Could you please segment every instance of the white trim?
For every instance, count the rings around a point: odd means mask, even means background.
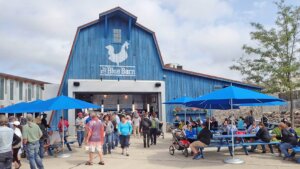
[[[160,103],[166,102],[165,101],[165,82],[163,81],[145,81],[123,80],[119,80],[121,81],[113,80],[97,80],[75,79],[69,79],[68,82],[68,96],[71,97],[75,97],[75,93],[78,92],[89,92],[93,93],[97,92],[102,93],[100,92],[107,93],[158,93],[159,109],[160,114],[159,116],[164,123],[164,132],[166,128],[166,118],[165,105]],[[69,110],[68,113],[68,118],[70,125],[69,130],[69,134],[71,135],[75,135],[75,110]],[[75,82],[79,82],[81,84],[78,86],[74,86],[73,83]],[[156,82],[161,84],[161,86],[159,87],[155,87]]]

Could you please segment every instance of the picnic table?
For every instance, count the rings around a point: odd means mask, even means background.
[[[236,147],[242,147],[246,155],[250,154],[249,153],[247,149],[247,147],[257,145],[268,145],[270,149],[271,153],[273,153],[273,150],[272,145],[275,145],[280,143],[276,141],[267,143],[257,142],[247,142],[247,139],[252,138],[256,138],[256,134],[241,134],[227,135],[214,134],[210,145],[207,147],[215,147],[219,148],[217,150],[218,153],[220,151],[221,147],[228,147],[229,152],[231,156],[233,155],[232,150],[232,141],[235,148]],[[192,139],[196,140],[197,138],[197,136],[192,136],[194,137],[190,137],[187,139]],[[202,147],[201,152],[203,149]],[[232,139],[233,136],[233,141]]]

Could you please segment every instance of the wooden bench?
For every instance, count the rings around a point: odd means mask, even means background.
[[[271,142],[250,142],[242,143],[242,146],[246,155],[249,155],[247,148],[249,146],[265,145],[268,145],[272,154],[274,153],[273,148],[272,146],[275,145],[277,145],[281,143],[277,141],[273,141]]]

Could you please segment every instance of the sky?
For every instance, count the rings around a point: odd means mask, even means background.
[[[253,30],[250,25],[250,22],[257,22],[261,23],[267,27],[272,27],[276,16],[276,7],[273,0],[125,0],[48,0],[18,0],[0,0],[0,72],[27,77],[54,83],[60,83],[76,31],[77,27],[84,24],[97,19],[99,14],[117,6],[121,7],[138,17],[137,22],[145,26],[155,32],[162,55],[164,63],[177,63],[183,65],[184,69],[197,72],[238,80],[243,78],[240,73],[229,69],[230,66],[234,64],[234,60],[245,55],[241,48],[243,44],[256,44],[249,39],[249,32]],[[300,0],[287,0],[288,4],[300,5]]]

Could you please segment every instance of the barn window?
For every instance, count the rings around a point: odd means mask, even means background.
[[[121,43],[121,29],[113,29],[113,42],[116,43]]]
[[[4,78],[0,78],[0,100],[4,100],[4,87],[5,79]]]

